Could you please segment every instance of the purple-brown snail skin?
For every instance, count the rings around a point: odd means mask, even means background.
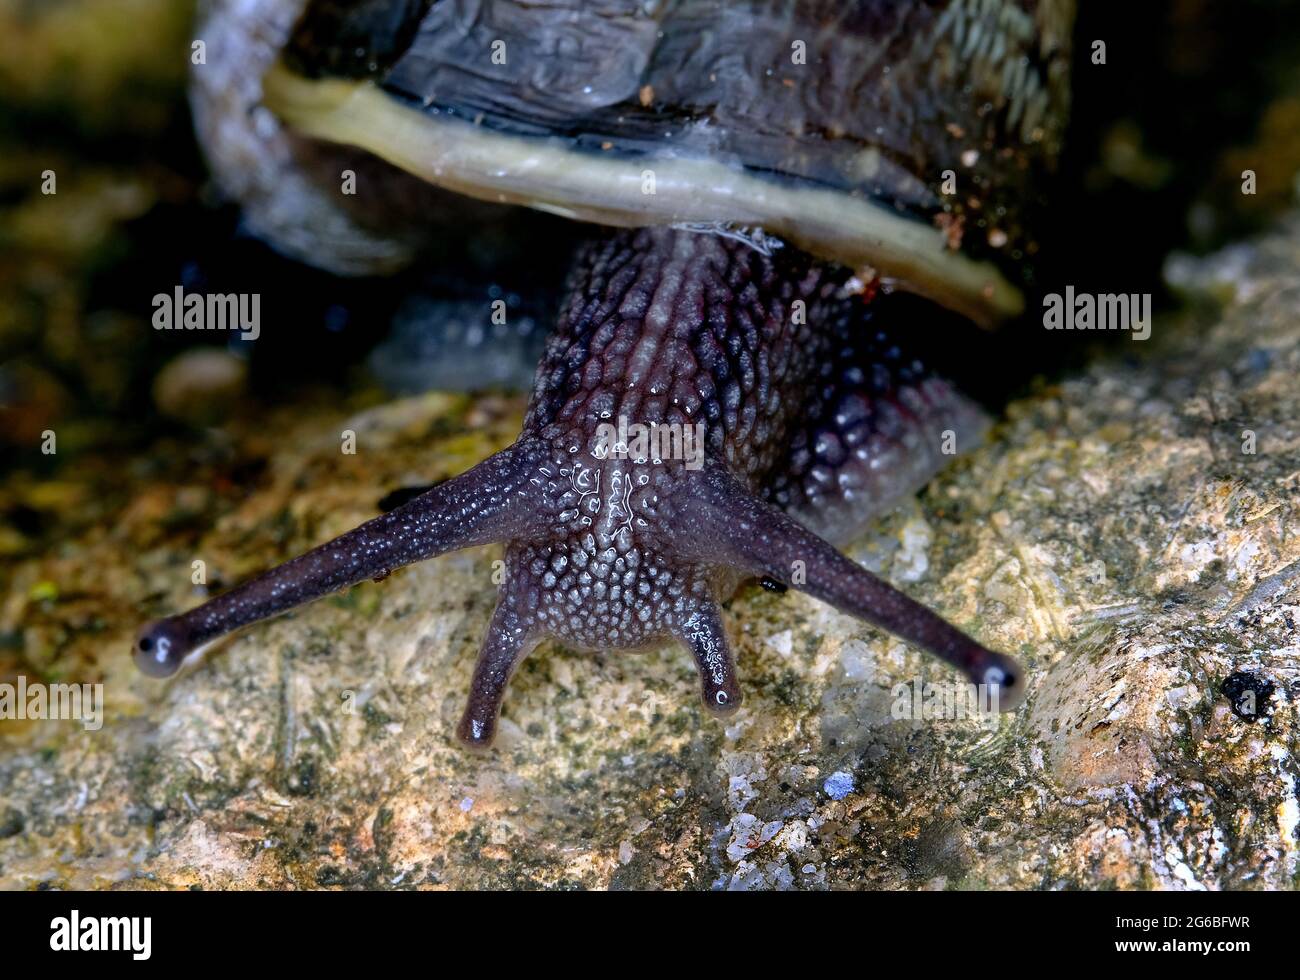
[[[536,376],[521,435],[512,446],[396,508],[187,612],[146,625],[135,643],[136,664],[149,676],[168,677],[199,647],[227,633],[411,563],[479,544],[504,543],[505,570],[457,735],[470,747],[490,745],[511,674],[543,638],[586,649],[631,649],[675,639],[696,659],[705,708],[725,716],[742,700],[720,604],[746,579],[801,590],[943,659],[978,684],[997,685],[1003,709],[1022,698],[1025,672],[836,550],[984,434],[984,412],[912,353],[947,315],[990,325],[1019,313],[1043,182],[1055,164],[1066,110],[1072,3],[782,0],[724,2],[591,0],[539,4],[502,0],[211,0],[204,14],[216,61],[197,73],[192,92],[198,130],[217,179],[244,203],[254,226],[273,246],[340,272],[375,271],[398,265],[428,227],[499,204],[525,205],[590,223]],[[387,182],[382,201],[346,200],[336,193],[339,169],[359,162]]]

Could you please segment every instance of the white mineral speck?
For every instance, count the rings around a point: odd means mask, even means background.
[[[922,518],[911,518],[904,526],[902,533],[902,548],[894,557],[893,576],[899,580],[909,582],[920,581],[926,574],[929,567],[928,552],[933,540],[933,533],[928,523]]]
[[[766,638],[766,643],[783,656],[788,656],[792,653],[793,645],[792,631],[786,630]]]
[[[823,785],[824,792],[832,799],[838,801],[844,799],[854,788],[854,781],[850,772],[838,771],[828,776]]]

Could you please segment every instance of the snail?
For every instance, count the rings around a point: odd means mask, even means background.
[[[455,214],[455,200],[529,206],[593,225],[577,255],[536,378],[520,437],[511,447],[349,532],[181,614],[145,626],[133,650],[142,671],[163,678],[208,641],[338,590],[455,549],[502,542],[506,567],[457,735],[472,748],[491,744],[510,675],[544,637],[586,649],[631,649],[675,639],[695,657],[707,710],[729,715],[742,699],[720,605],[744,580],[803,591],[945,660],[1013,706],[1024,693],[1024,670],[852,561],[836,548],[984,435],[983,410],[901,346],[951,313],[990,326],[1022,311],[1046,177],[1055,166],[1066,109],[1072,4],[1066,0],[645,0],[323,0],[217,2],[210,29],[242,40],[241,57],[197,84],[196,119],[215,171],[242,167],[260,139],[275,156],[263,175],[235,174],[267,237],[336,269],[391,264],[431,213]],[[302,175],[314,167],[335,182],[343,159],[399,169],[414,189],[386,212],[392,236]],[[217,108],[252,75],[260,121],[224,125]]]

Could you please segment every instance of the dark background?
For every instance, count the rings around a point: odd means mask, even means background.
[[[395,311],[414,294],[455,300],[496,286],[537,316],[544,330],[578,228],[539,215],[534,241],[492,269],[472,260],[412,270],[392,279],[340,279],[285,259],[240,232],[238,212],[211,187],[195,142],[183,87],[188,34],[152,48],[109,76],[117,86],[105,94],[91,87],[75,58],[46,63],[12,46],[33,43],[1,23],[11,46],[0,53],[0,156],[11,155],[0,173],[0,400],[0,466],[47,474],[71,453],[136,451],[167,435],[181,439],[189,422],[165,416],[156,409],[151,385],[160,367],[188,346],[220,339],[147,329],[150,299],[162,281],[201,291],[261,293],[263,322],[293,319],[296,331],[266,331],[251,353],[247,388],[233,412],[298,398],[379,400],[386,392],[365,365],[368,352],[388,334]],[[1175,303],[1161,282],[1161,265],[1175,248],[1203,252],[1258,229],[1294,202],[1293,176],[1300,165],[1300,35],[1295,4],[1262,0],[1143,0],[1133,3],[1084,2],[1078,19],[1072,126],[1040,272],[1043,287],[1155,293],[1157,308]],[[1049,334],[1032,321],[994,336],[959,331],[935,356],[959,367],[960,380],[991,404],[1076,366],[1106,339]],[[36,176],[47,162],[71,185],[87,172],[133,178],[149,188],[149,201],[121,220],[105,221],[100,238],[82,249],[60,248],[57,228],[32,236],[17,219],[39,194]],[[59,460],[39,455],[37,434],[58,423],[63,434]],[[0,19],[40,18],[49,7],[11,0]],[[1240,171],[1249,165],[1259,172],[1260,193],[1251,199],[1240,194]],[[1091,40],[1107,42],[1107,64],[1091,64]],[[76,7],[81,0],[58,0],[53,6]]]

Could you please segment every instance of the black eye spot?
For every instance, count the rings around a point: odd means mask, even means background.
[[[133,646],[133,657],[138,668],[150,677],[168,677],[175,673],[183,659],[193,648],[183,627],[171,620],[163,619],[150,624],[141,630]]]

